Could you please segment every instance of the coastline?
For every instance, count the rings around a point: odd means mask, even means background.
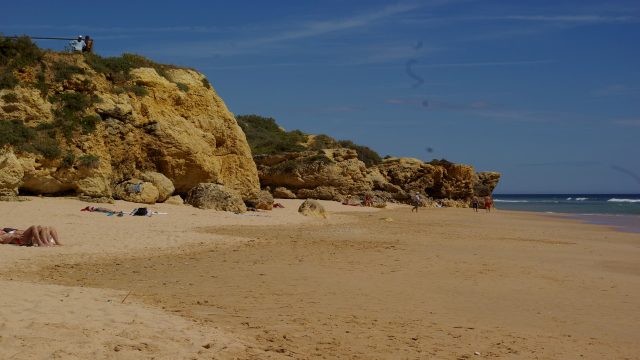
[[[58,227],[65,246],[51,249],[2,246],[0,253],[1,285],[10,295],[1,298],[0,357],[28,358],[36,356],[96,357],[138,358],[142,357],[195,358],[378,357],[472,357],[477,350],[481,355],[502,358],[520,357],[567,358],[636,357],[640,349],[633,336],[640,328],[639,236],[544,213],[499,210],[476,214],[470,209],[422,209],[415,215],[405,205],[383,210],[345,206],[323,201],[331,216],[326,220],[301,217],[296,210],[301,200],[281,200],[285,209],[241,215],[163,204],[148,206],[168,215],[118,218],[78,211],[88,204],[70,199],[35,198],[25,203],[0,203],[4,226],[24,227],[38,222]],[[111,207],[132,208],[140,204],[117,202]],[[28,339],[38,338],[37,347]]]
[[[609,194],[494,194],[494,200],[498,208],[513,211],[525,211],[550,214],[551,215],[575,219],[584,223],[608,226],[616,230],[636,233],[640,232],[640,194],[622,194],[613,193]]]

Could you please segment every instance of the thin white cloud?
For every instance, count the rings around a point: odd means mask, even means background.
[[[504,61],[482,62],[455,63],[424,64],[422,65],[418,64],[413,67],[421,68],[432,68],[455,67],[476,67],[499,66],[526,65],[547,64],[553,63],[553,60],[545,59],[547,60],[533,60],[511,61]]]
[[[613,123],[620,126],[629,127],[636,127],[640,128],[640,118],[636,119],[625,119],[617,120],[613,121]]]
[[[510,15],[494,17],[488,17],[489,20],[518,20],[527,21],[550,22],[575,23],[607,23],[630,22],[637,22],[639,18],[631,16],[619,16],[597,15],[584,15],[571,14],[567,15]]]
[[[640,88],[636,87],[632,87],[624,84],[612,84],[607,86],[600,88],[592,92],[592,95],[598,97],[623,96],[629,96],[636,95],[640,93]]]
[[[263,52],[265,48],[276,49],[286,42],[305,39],[360,28],[365,28],[390,17],[419,8],[421,4],[400,4],[385,7],[381,9],[355,15],[350,17],[320,21],[310,21],[280,32],[265,36],[237,38],[224,41],[200,41],[184,42],[170,46],[155,52],[158,53],[174,55],[206,57],[218,55],[236,55]],[[254,30],[252,35],[260,31]]]
[[[300,39],[317,36],[334,32],[367,26],[374,22],[408,11],[413,10],[420,6],[416,4],[401,4],[384,7],[383,9],[353,16],[349,18],[310,22],[297,29],[293,29],[282,33],[257,40],[262,43],[280,42],[282,41]]]

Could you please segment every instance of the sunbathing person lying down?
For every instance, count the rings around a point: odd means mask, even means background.
[[[53,227],[34,225],[25,230],[21,230],[9,228],[0,229],[0,244],[10,244],[26,246],[47,246],[62,245],[59,240],[57,232]]]

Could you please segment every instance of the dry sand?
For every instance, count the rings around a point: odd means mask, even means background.
[[[417,215],[404,206],[383,210],[345,206],[323,201],[330,214],[328,221],[297,215],[298,200],[281,200],[286,209],[240,215],[162,204],[150,207],[168,215],[120,218],[78,211],[88,204],[70,199],[35,198],[28,202],[0,203],[1,225],[24,228],[32,224],[56,225],[66,246],[51,248],[0,246],[0,359],[252,359],[317,358],[342,359],[471,359],[475,358],[534,359],[640,359],[640,234],[619,233],[607,228],[537,214],[500,211],[475,213],[469,209],[422,209]],[[111,208],[129,210],[140,205],[119,201]]]

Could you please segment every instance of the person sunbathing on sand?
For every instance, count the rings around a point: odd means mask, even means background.
[[[9,228],[0,229],[0,244],[10,244],[26,246],[49,246],[62,245],[59,240],[57,232],[55,228],[46,226],[34,225],[25,230],[21,230]]]

